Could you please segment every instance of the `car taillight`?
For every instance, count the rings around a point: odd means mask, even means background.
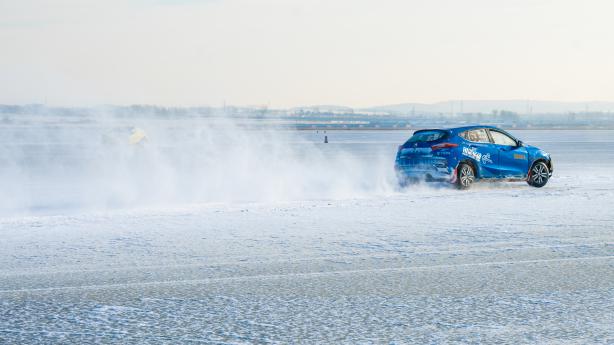
[[[442,143],[438,144],[431,146],[432,151],[436,150],[449,148],[453,148],[458,147],[458,144],[452,143]]]

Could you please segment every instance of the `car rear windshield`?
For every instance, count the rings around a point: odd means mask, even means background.
[[[405,143],[429,142],[436,141],[442,139],[448,134],[444,131],[440,130],[426,130],[424,131],[419,131],[414,133],[414,135]]]

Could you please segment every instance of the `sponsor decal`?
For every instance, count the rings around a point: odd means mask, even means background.
[[[465,147],[463,147],[462,154],[469,157],[474,159],[478,161],[480,161],[482,157],[482,154],[478,152],[473,148]]]
[[[491,158],[490,153],[482,155],[482,163],[488,164],[492,164],[493,162]]]
[[[515,154],[513,155],[514,159],[526,159],[526,156],[522,154]]]

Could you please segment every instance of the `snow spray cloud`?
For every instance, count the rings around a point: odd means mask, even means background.
[[[31,212],[53,212],[66,209],[98,209],[217,202],[258,202],[358,198],[393,191],[390,151],[373,152],[367,157],[359,150],[349,150],[349,146],[316,143],[297,131],[258,126],[241,119],[189,117],[164,119],[140,116],[128,118],[106,113],[69,120],[52,114],[44,117],[22,116],[4,121],[0,152],[0,214]]]

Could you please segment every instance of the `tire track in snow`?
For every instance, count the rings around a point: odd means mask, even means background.
[[[290,277],[313,277],[352,274],[369,273],[416,271],[453,268],[494,266],[503,265],[514,265],[546,263],[603,260],[607,260],[614,259],[614,255],[610,256],[603,256],[572,258],[547,259],[491,262],[458,264],[433,265],[408,267],[384,268],[345,270],[318,272],[255,275],[247,276],[195,279],[160,281],[125,283],[101,284],[90,285],[68,286],[35,288],[0,290],[0,294],[11,293],[46,292],[57,291],[80,290],[90,290],[112,288],[164,285],[209,283],[229,281],[241,281],[267,279],[274,279]]]
[[[130,271],[135,271],[151,269],[163,269],[220,266],[265,264],[270,263],[282,263],[305,262],[323,260],[333,260],[356,259],[372,258],[376,259],[385,258],[395,258],[406,259],[408,255],[429,255],[463,253],[485,253],[500,252],[514,250],[518,251],[527,250],[552,249],[580,247],[597,247],[614,245],[614,242],[579,243],[551,245],[544,245],[525,247],[510,246],[506,247],[484,248],[493,245],[526,245],[525,241],[502,241],[500,242],[488,242],[478,245],[467,245],[466,248],[459,249],[424,251],[419,250],[390,253],[385,252],[374,254],[356,254],[321,256],[299,258],[289,257],[283,254],[273,255],[235,256],[236,261],[226,261],[177,264],[171,264],[132,266],[123,266],[104,268],[88,268],[73,269],[69,267],[59,267],[55,270],[37,271],[30,271],[0,270],[0,276],[10,277],[19,276],[63,274],[68,273],[84,273]],[[427,248],[438,248],[436,247],[424,247]]]

